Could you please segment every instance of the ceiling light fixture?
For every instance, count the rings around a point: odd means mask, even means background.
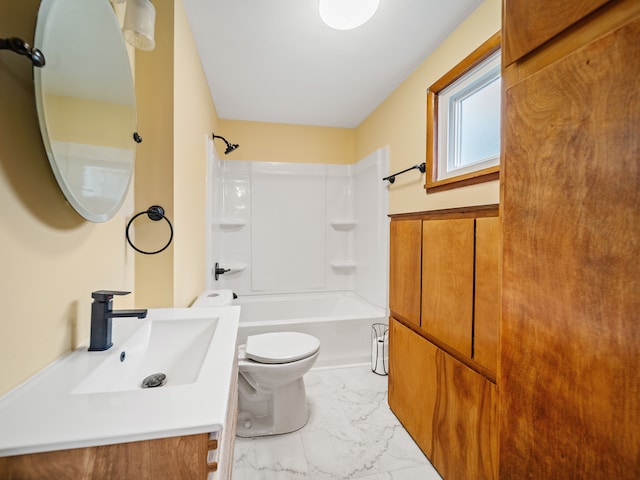
[[[155,48],[154,30],[156,13],[155,8],[150,0],[127,0],[127,4],[125,13],[124,24],[122,29],[126,42],[139,50],[150,51]]]
[[[372,18],[379,6],[380,0],[319,0],[319,11],[321,19],[330,27],[339,30],[348,30],[356,28],[362,25]]]

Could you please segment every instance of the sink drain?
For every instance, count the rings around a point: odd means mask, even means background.
[[[153,388],[163,386],[166,382],[166,375],[162,373],[156,373],[146,377],[142,382],[142,388]]]

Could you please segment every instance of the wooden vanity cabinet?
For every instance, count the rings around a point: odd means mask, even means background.
[[[237,410],[237,359],[235,357],[226,416],[226,428],[222,431],[114,444],[20,455],[0,458],[0,480],[40,480],[44,479],[69,480],[231,480],[232,476],[234,441],[236,433]]]
[[[55,451],[0,458],[0,477],[4,480],[32,480],[48,478],[59,480],[100,479],[138,480],[143,479],[165,479],[188,480],[193,479],[206,480],[209,471],[215,471],[217,465],[208,465],[207,460],[209,448],[217,448],[217,444],[210,444],[209,434],[202,434],[101,446]]]

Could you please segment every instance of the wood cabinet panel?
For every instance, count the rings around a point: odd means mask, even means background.
[[[640,253],[640,93],[640,16],[634,14],[627,23],[508,88],[504,126],[503,283],[503,305],[501,335],[500,411],[501,415],[500,478],[640,478],[640,347],[640,264],[638,260]],[[636,8],[636,2],[616,2]]]
[[[102,446],[55,451],[0,458],[0,477],[4,480],[40,480],[46,478],[61,480],[109,480],[113,479],[124,480],[159,479],[183,480],[206,479],[208,469],[207,464],[208,434],[200,434],[186,436]]]
[[[500,269],[499,265],[501,256],[500,243],[500,218],[496,217],[476,218],[476,239],[475,282],[473,356],[474,360],[495,373],[497,369],[498,336],[500,312]]]
[[[393,318],[389,320],[389,372],[388,399],[390,407],[412,437],[427,456],[431,458],[433,454],[433,420],[436,407],[436,397],[433,392],[437,385],[437,357],[439,349]]]
[[[504,34],[503,53],[503,62],[505,66],[514,62],[563,31],[611,0],[535,0],[505,0],[504,5],[504,15],[503,30]]]
[[[443,477],[449,479],[497,479],[497,399],[495,386],[484,378],[415,333],[395,319],[390,318],[390,352],[389,403],[392,410]]]
[[[421,260],[422,220],[391,220],[390,226],[389,308],[393,314],[413,323],[418,327],[420,323],[421,281]]]
[[[457,360],[443,352],[439,351],[438,385],[430,391],[435,398],[436,409],[433,421],[434,428],[433,455],[431,461],[445,479],[498,479],[497,391],[495,385]]]
[[[471,357],[472,341],[473,286],[474,276],[474,218],[465,219],[429,220],[423,222],[422,285],[422,313],[421,328],[464,355]]]

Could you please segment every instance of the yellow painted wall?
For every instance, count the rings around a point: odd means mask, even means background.
[[[156,48],[150,52],[138,52],[136,59],[136,90],[139,108],[139,131],[143,138],[136,166],[135,204],[137,211],[146,211],[150,205],[161,205],[174,227],[173,243],[163,252],[153,255],[136,254],[136,301],[138,307],[184,307],[189,305],[205,287],[205,240],[206,160],[206,140],[217,127],[219,120],[204,75],[188,23],[182,0],[156,0],[154,4],[156,11]],[[151,222],[145,215],[135,222],[137,247],[147,251],[155,251],[161,248],[170,236],[165,221]]]
[[[359,160],[381,147],[389,145],[390,157],[389,174],[426,161],[426,89],[501,28],[501,0],[485,0],[466,20],[461,26],[457,29],[357,128],[357,149],[356,156]],[[499,202],[499,182],[495,181],[442,192],[426,194],[424,189],[425,177],[417,169],[397,177],[395,183],[389,187],[389,213],[397,213],[438,209]]]
[[[174,105],[174,164],[173,168],[174,188],[174,205],[176,233],[174,251],[174,306],[188,306],[205,288],[206,271],[205,219],[207,179],[207,140],[218,127],[218,118],[199,59],[183,5],[181,0],[176,0],[175,8]]]
[[[151,205],[158,205],[164,208],[166,216],[175,224],[173,163],[174,159],[173,119],[174,113],[173,93],[174,89],[173,73],[174,51],[173,43],[174,27],[173,0],[155,0],[154,4],[156,11],[155,38],[156,46],[151,52],[136,51],[136,93],[138,109],[138,131],[144,141],[138,146],[135,170],[135,212],[146,211]],[[165,251],[154,255],[135,254],[135,272],[136,306],[140,308],[151,307],[173,307],[173,259],[175,243],[172,243]],[[144,215],[134,221],[136,247],[146,251],[158,251],[169,239],[168,228],[164,221],[154,222]],[[179,232],[182,236],[188,232]]]
[[[66,201],[53,176],[41,140],[37,117],[31,63],[25,58],[3,49],[0,53],[0,181],[0,394],[4,393],[87,339],[89,334],[91,291],[103,288],[133,290],[134,265],[131,250],[127,248],[124,233],[127,217],[133,209],[132,197],[127,201],[115,218],[106,223],[96,224],[83,220]],[[36,0],[22,0],[18,2],[0,2],[0,30],[3,36],[18,36],[33,44],[35,20],[40,2]],[[134,300],[131,295],[116,300],[116,308],[132,307]]]
[[[221,120],[219,130],[214,133],[224,137],[231,143],[238,143],[241,147],[228,155],[224,156],[225,143],[221,140],[216,140],[216,147],[220,158],[232,160],[243,160],[285,162],[314,163],[351,164],[357,161],[356,154],[356,129],[322,127],[226,120]]]

